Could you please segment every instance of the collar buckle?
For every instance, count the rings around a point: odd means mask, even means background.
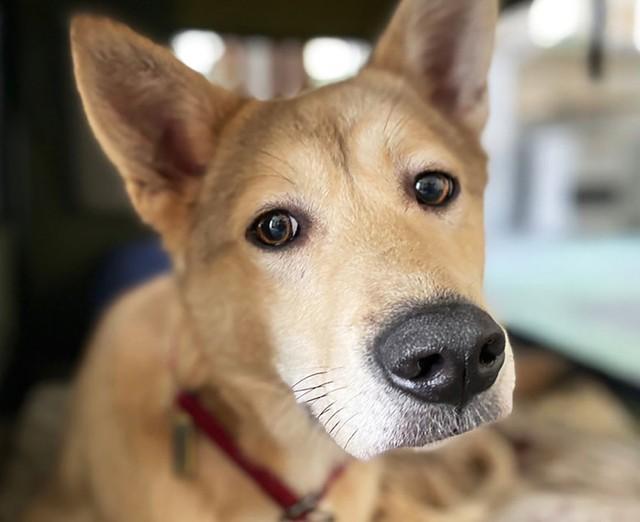
[[[311,522],[334,522],[334,516],[330,513],[320,510],[317,505],[319,500],[319,496],[314,494],[303,497],[296,503],[291,506],[284,512],[280,522],[298,522],[302,521]]]

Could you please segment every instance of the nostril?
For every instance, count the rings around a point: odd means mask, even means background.
[[[444,365],[444,357],[438,353],[428,355],[412,357],[403,361],[395,367],[390,368],[391,372],[397,377],[410,381],[425,381],[429,379],[439,371]]]
[[[419,368],[419,372],[411,379],[418,380],[427,379],[431,377],[441,369],[444,365],[444,359],[442,355],[438,353],[436,353],[422,358],[417,361],[417,367]]]
[[[479,362],[481,366],[492,366],[504,352],[504,346],[503,337],[500,335],[493,335],[486,340],[479,353]]]

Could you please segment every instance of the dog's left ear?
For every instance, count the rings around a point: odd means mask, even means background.
[[[487,90],[487,77],[493,51],[494,35],[498,9],[498,0],[403,0],[373,53],[370,67],[384,69],[399,75],[408,80],[418,91],[423,98],[471,131],[479,133],[485,125],[488,113]]]

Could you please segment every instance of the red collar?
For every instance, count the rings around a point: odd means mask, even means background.
[[[317,506],[321,499],[325,496],[332,485],[345,469],[345,464],[341,465],[334,469],[320,491],[314,494],[301,497],[292,490],[269,470],[254,463],[245,456],[213,414],[204,407],[196,395],[188,392],[180,392],[176,398],[176,405],[191,417],[196,426],[222,451],[260,487],[264,493],[283,509],[283,516],[282,521],[310,521],[313,514],[313,520],[329,522],[334,519],[330,515],[319,512]]]

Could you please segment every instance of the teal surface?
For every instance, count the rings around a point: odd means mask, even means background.
[[[560,351],[572,359],[605,372],[636,386],[640,386],[640,236],[613,239],[540,241],[518,240],[488,243],[486,291],[489,302],[497,315],[511,328]]]

